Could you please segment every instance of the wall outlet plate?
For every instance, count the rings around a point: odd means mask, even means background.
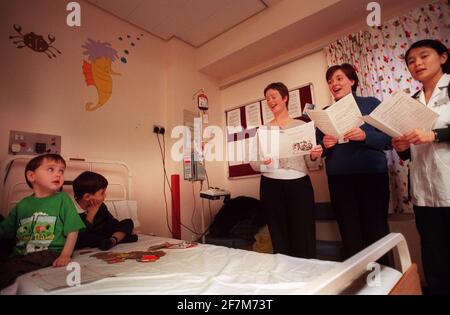
[[[11,130],[10,133],[8,151],[9,154],[30,155],[36,155],[40,154],[49,153],[61,154],[61,136],[44,134],[27,132],[21,131]]]

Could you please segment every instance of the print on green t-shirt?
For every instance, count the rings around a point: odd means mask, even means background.
[[[30,217],[20,220],[20,227],[18,228],[16,236],[18,241],[17,244],[18,248],[26,245],[26,253],[36,252],[38,251],[47,250],[50,244],[54,238],[54,234],[56,218],[55,216],[50,216],[45,213],[41,212],[36,212]]]

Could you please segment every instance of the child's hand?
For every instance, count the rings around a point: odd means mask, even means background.
[[[95,217],[95,216],[99,209],[102,203],[103,202],[96,199],[91,199],[87,202],[89,202],[87,209],[86,208],[87,214],[86,219],[91,223],[92,223]]]
[[[87,210],[89,212],[94,212],[96,213],[100,207],[103,201],[95,199],[91,199],[90,198],[89,203]]]
[[[67,265],[71,261],[71,257],[66,255],[61,254],[53,263],[53,267],[63,267]]]

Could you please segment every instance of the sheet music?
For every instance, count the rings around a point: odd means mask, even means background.
[[[238,108],[239,109],[232,110],[228,112],[227,113],[227,126],[230,127],[238,127],[242,126],[240,113],[240,109]]]
[[[289,100],[288,109],[289,117],[293,118],[297,118],[301,116],[302,114],[301,104],[300,99],[300,92],[298,89],[293,91],[289,92]]]
[[[381,103],[369,116],[363,116],[363,120],[385,133],[393,137],[398,137],[406,134],[415,129],[431,130],[439,116],[439,115],[432,110],[403,92],[401,91],[396,92]]]
[[[259,153],[261,161],[262,160],[268,157],[277,159],[282,158],[286,158],[309,154],[311,150],[316,144],[315,127],[314,122],[310,122],[289,129],[281,130],[277,127],[272,127],[268,128],[262,127],[258,130]]]
[[[260,102],[258,102],[245,106],[246,119],[246,123],[247,129],[254,127],[259,127],[261,124],[261,115]]]
[[[315,127],[313,120],[311,122],[303,124],[299,126],[280,131],[280,158],[287,158],[295,156],[306,155],[310,154],[311,149],[316,145]]]
[[[268,105],[266,100],[262,100],[261,103],[262,112],[263,116],[263,124],[267,124],[268,123],[274,119],[274,116],[272,112],[268,106]]]
[[[363,115],[363,120],[377,129],[388,135],[392,137],[398,137],[402,136],[401,132],[388,126],[369,115],[365,115],[364,117]]]
[[[331,135],[337,138],[341,137],[333,121],[329,116],[328,112],[324,110],[308,110],[308,115],[318,128],[326,135]]]
[[[354,127],[358,127],[364,124],[360,110],[351,92],[350,94],[344,97],[326,109],[324,110],[309,110],[308,114],[312,120],[316,123],[316,125],[324,134],[333,136],[339,139],[343,138],[344,134]]]

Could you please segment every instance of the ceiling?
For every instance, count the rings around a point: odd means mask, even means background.
[[[330,43],[345,35],[368,28],[366,20],[368,13],[366,6],[369,0],[339,0],[321,9],[310,15],[300,18],[296,21],[280,29],[267,32],[262,38],[247,42],[245,46],[240,47],[234,51],[200,67],[201,71],[222,81],[220,85],[226,85],[229,78],[232,83],[236,74],[241,80],[243,76],[253,76],[258,73],[266,71],[271,67],[276,67],[321,49]],[[391,18],[405,13],[429,0],[377,0],[381,7],[382,22]],[[276,8],[268,8],[268,13]],[[247,71],[249,75],[241,73]],[[264,64],[271,65],[266,67]]]
[[[89,0],[87,1],[138,27],[162,39],[167,41],[175,37],[189,44],[194,47],[199,47],[242,22],[280,1],[281,0]]]
[[[198,60],[197,69],[203,73],[217,80],[222,88],[282,65],[319,50],[340,37],[367,28],[368,0],[193,0],[86,0],[96,6],[166,41],[175,38],[197,48]],[[381,7],[382,21],[401,15],[420,5],[431,2],[429,0],[377,0]]]

